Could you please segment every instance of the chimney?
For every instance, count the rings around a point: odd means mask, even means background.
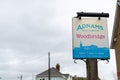
[[[56,68],[59,72],[60,70],[60,65],[58,64],[56,64]]]

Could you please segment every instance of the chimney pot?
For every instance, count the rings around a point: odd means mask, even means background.
[[[56,68],[59,72],[60,70],[60,65],[58,64],[56,64]]]

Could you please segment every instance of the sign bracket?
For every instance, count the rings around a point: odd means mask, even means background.
[[[102,19],[100,18],[103,17],[109,17],[109,13],[102,13],[104,12],[100,13],[95,13],[83,12],[77,12],[77,14],[76,18],[82,19],[80,18],[83,17],[98,17],[98,20]]]

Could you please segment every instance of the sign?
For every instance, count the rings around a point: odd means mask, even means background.
[[[99,21],[98,18],[83,18],[81,19],[77,18],[73,18],[72,21],[72,36],[73,52],[73,59],[85,59],[89,58],[100,59],[108,59],[110,58],[109,47],[108,35],[107,24],[107,19],[105,18],[101,18]]]

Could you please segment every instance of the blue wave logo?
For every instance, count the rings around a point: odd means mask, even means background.
[[[75,59],[79,59],[83,58],[81,59],[92,58],[105,59],[110,59],[110,53],[109,55],[110,51],[109,53],[109,48],[105,47],[99,47],[96,45],[83,46],[82,41],[80,44],[80,47],[77,47],[73,48],[73,58]]]

